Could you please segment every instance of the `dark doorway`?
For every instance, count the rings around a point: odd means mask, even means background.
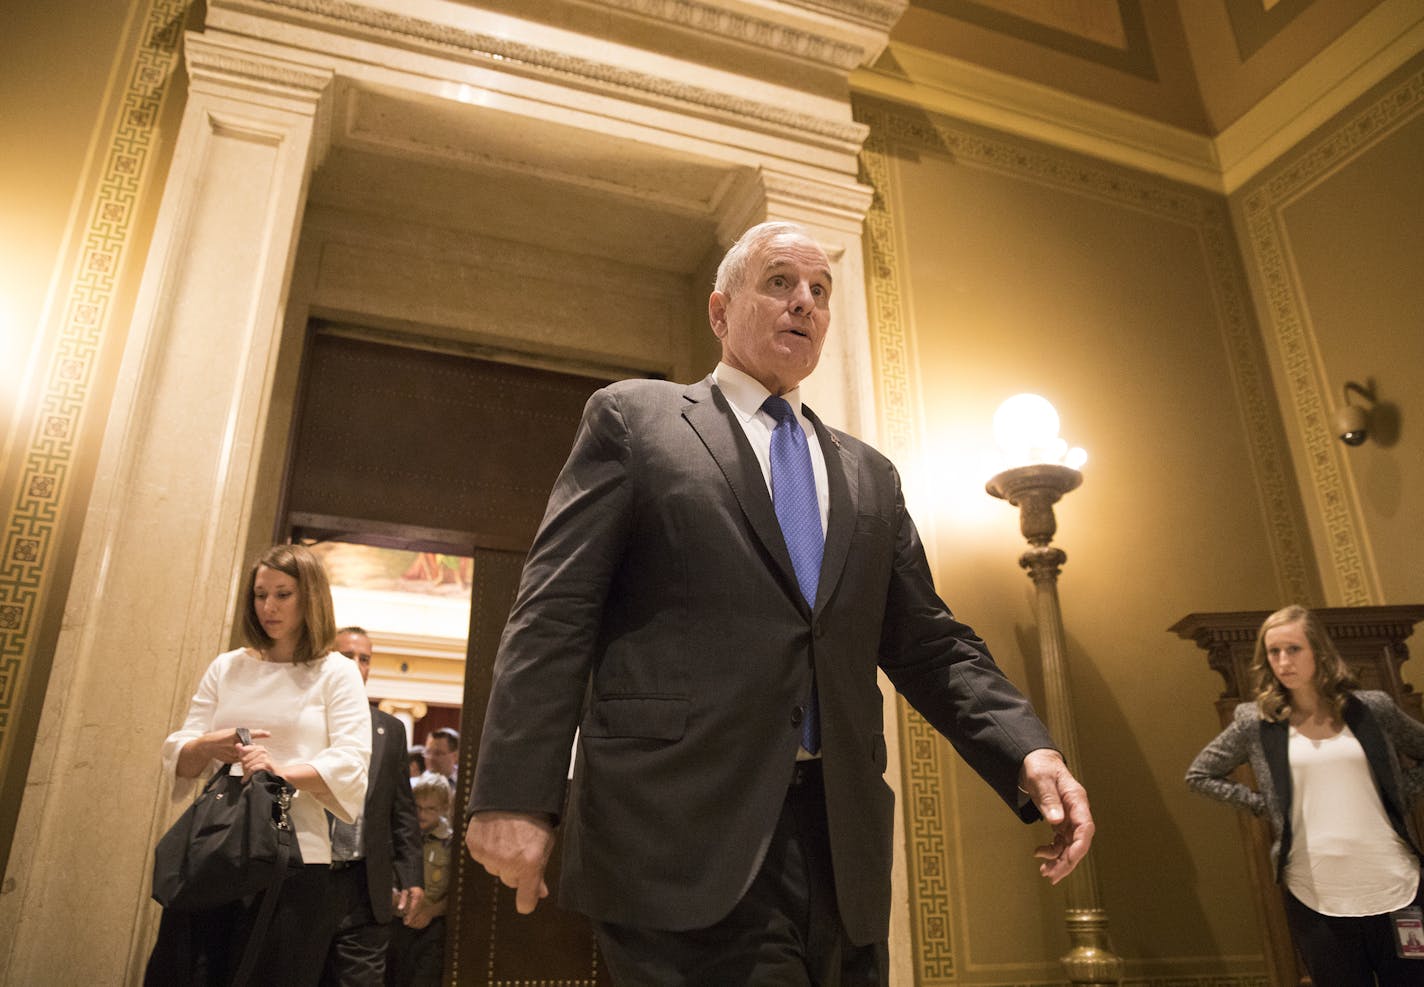
[[[452,822],[454,833],[444,982],[464,984],[556,983],[570,987],[597,987],[608,983],[587,921],[546,901],[533,916],[517,916],[511,895],[463,852],[463,811],[473,773],[496,649],[526,554],[553,483],[568,454],[586,399],[605,380],[372,341],[341,327],[316,326],[308,342],[277,536],[312,542],[338,541],[469,558],[470,619],[465,654],[460,760]]]

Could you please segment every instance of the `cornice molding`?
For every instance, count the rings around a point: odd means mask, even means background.
[[[895,75],[877,70],[859,70],[850,79],[854,91],[920,107],[926,110],[1152,173],[1218,192],[1223,190],[1215,146],[1210,138],[1048,87],[927,50],[892,42],[890,48],[904,75]]]
[[[783,6],[789,6],[832,16],[838,20],[855,22],[879,30],[888,32],[900,18],[909,5],[909,0],[784,0]]]
[[[1360,98],[1424,48],[1424,6],[1416,0],[1386,0],[1218,136],[1215,143],[1223,174],[1223,186],[1228,193],[1240,188],[1351,103]]]
[[[676,104],[681,112],[694,112],[745,127],[750,123],[760,131],[811,137],[854,154],[865,138],[865,129],[856,123],[799,112],[673,79],[493,34],[379,9],[351,0],[213,0],[212,9],[230,10],[278,23],[285,22],[363,41],[427,51],[466,63],[558,82],[650,104]]]
[[[890,23],[884,24],[877,47],[874,37],[868,37],[861,43],[853,43],[762,18],[754,18],[718,5],[687,0],[600,0],[601,6],[614,8],[665,22],[700,33],[711,34],[774,51],[778,53],[827,65],[846,72],[872,61],[883,50]]]
[[[231,88],[287,99],[295,98],[313,104],[318,102],[331,85],[335,73],[331,69],[280,59],[246,50],[224,39],[217,39],[203,34],[190,32],[186,35],[184,53],[192,88],[211,87],[222,91]]]
[[[1326,49],[1215,138],[1193,132],[933,52],[893,42],[889,45],[904,74],[862,68],[849,77],[854,91],[907,104],[1225,194],[1240,188],[1310,133],[1424,49],[1424,7],[1415,0],[1385,0]]]

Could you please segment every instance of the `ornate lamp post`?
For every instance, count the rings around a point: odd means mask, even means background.
[[[1021,532],[1031,546],[1018,560],[1035,584],[1037,624],[1046,695],[1046,721],[1064,756],[1081,781],[1083,777],[1067,674],[1065,636],[1057,592],[1057,579],[1067,553],[1049,545],[1057,528],[1052,505],[1083,482],[1078,468],[1087,458],[1080,448],[1069,451],[1058,435],[1058,416],[1050,403],[1035,395],[1019,395],[1006,401],[995,415],[996,438],[1014,466],[995,475],[987,484],[987,492],[1019,508]],[[1060,960],[1073,985],[1120,984],[1124,962],[1112,951],[1094,858],[1091,852],[1064,882],[1067,901],[1065,921],[1072,948]]]

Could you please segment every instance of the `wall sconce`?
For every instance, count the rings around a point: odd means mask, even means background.
[[[1030,546],[1018,561],[1034,582],[1040,653],[1045,689],[1045,720],[1062,753],[1079,780],[1083,779],[1067,672],[1067,649],[1056,584],[1066,553],[1050,544],[1057,527],[1052,505],[1083,482],[1080,470],[1088,455],[1080,448],[1070,449],[1059,436],[1060,420],[1051,403],[1036,394],[1020,394],[1006,400],[994,415],[994,435],[1010,466],[987,481],[987,492],[1020,508],[1020,530]],[[1124,962],[1112,950],[1095,863],[1091,852],[1066,880],[1066,924],[1071,949],[1060,961],[1074,986],[1121,984]]]
[[[1336,434],[1342,442],[1352,447],[1362,445],[1367,440],[1370,424],[1370,409],[1351,403],[1350,396],[1353,392],[1369,403],[1371,409],[1376,403],[1373,386],[1367,387],[1354,382],[1347,382],[1344,386],[1344,404],[1335,410],[1331,420]]]

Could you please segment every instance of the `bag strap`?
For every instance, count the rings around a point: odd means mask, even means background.
[[[282,841],[278,850],[278,866],[272,881],[263,893],[263,900],[243,953],[241,961],[232,981],[232,987],[245,987],[253,972],[267,930],[270,924],[286,873],[290,850],[290,842]]]

